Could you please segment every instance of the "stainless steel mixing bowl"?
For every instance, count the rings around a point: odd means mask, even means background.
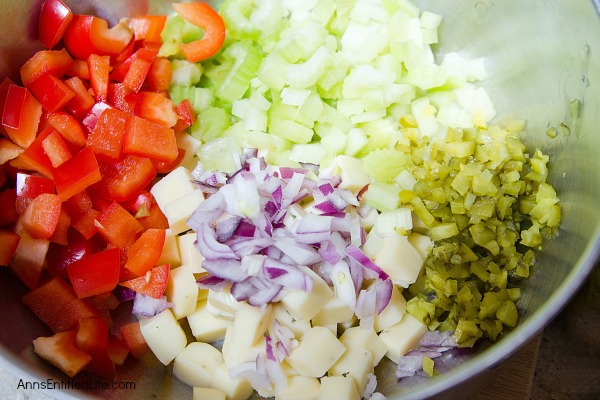
[[[439,52],[457,51],[469,57],[485,57],[490,77],[483,83],[498,111],[498,119],[508,116],[527,120],[527,131],[523,139],[530,149],[538,147],[551,156],[550,182],[557,188],[563,209],[563,220],[559,237],[545,242],[529,279],[522,283],[523,296],[518,303],[521,323],[510,335],[453,370],[413,388],[397,388],[391,365],[378,371],[382,385],[381,390],[389,399],[412,399],[433,397],[464,399],[478,389],[499,365],[551,321],[585,281],[597,260],[600,249],[600,159],[600,23],[598,0],[549,0],[543,1],[499,0],[415,0],[416,5],[445,16],[440,31]],[[4,269],[0,274],[0,307],[1,313],[0,344],[0,365],[26,380],[65,379],[58,372],[41,361],[32,353],[31,340],[49,332],[22,304],[19,298],[25,289]],[[191,390],[172,376],[168,368],[162,366],[150,355],[140,361],[129,360],[118,371],[118,381],[136,381],[136,390],[50,391],[49,395],[62,398],[80,398],[84,396],[99,396],[107,398],[191,398]],[[15,69],[40,46],[35,41],[35,19],[40,1],[28,0],[0,0],[0,19],[3,33],[0,37],[0,79],[7,75],[18,79]],[[170,2],[157,0],[146,1],[116,0],[66,1],[78,12],[95,12],[114,21],[127,12],[165,13],[170,11]],[[564,133],[551,140],[545,131],[562,123],[569,127],[570,135]],[[582,105],[578,118],[572,118],[569,104],[577,98]]]

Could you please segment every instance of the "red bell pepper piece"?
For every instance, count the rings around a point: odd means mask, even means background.
[[[114,107],[130,114],[134,113],[135,104],[137,96],[135,92],[126,87],[124,83],[111,83],[109,85],[108,92],[109,102],[114,105]]]
[[[108,340],[108,326],[105,319],[101,317],[96,317],[92,318],[86,318],[79,320],[76,338],[77,347],[87,352],[103,349],[106,347]]]
[[[88,194],[87,190],[82,190],[71,197],[64,202],[71,216],[77,216],[92,209],[93,207],[92,201],[89,194]]]
[[[113,362],[117,365],[123,365],[127,356],[129,353],[129,348],[125,342],[116,338],[111,336],[108,341],[106,348],[107,353]]]
[[[129,28],[133,31],[135,40],[137,41],[154,42],[161,42],[161,34],[166,22],[166,16],[162,15],[154,15],[150,16],[144,16],[132,18],[129,19]]]
[[[4,78],[4,79],[0,85],[0,121],[1,123],[1,116],[3,112],[7,98],[9,86],[15,84],[8,78]],[[0,123],[0,134],[4,135],[4,136],[8,137],[3,125]]]
[[[152,122],[140,117],[134,116],[130,121],[124,136],[123,145],[123,152],[130,154],[145,157],[161,161],[173,161],[178,155],[177,144],[175,134],[172,129]]]
[[[13,232],[4,230],[0,230],[0,266],[8,266],[9,263],[12,257],[15,252],[20,240],[20,236]]]
[[[71,224],[83,237],[87,240],[91,239],[98,230],[95,221],[100,217],[101,213],[100,211],[93,209],[81,213],[76,216],[72,217]]]
[[[126,344],[130,351],[133,356],[138,359],[142,358],[150,349],[141,332],[139,322],[135,321],[121,326],[120,331]]]
[[[156,57],[152,64],[150,69],[148,73],[147,79],[150,89],[154,91],[164,91],[168,90],[170,83],[172,79],[172,70],[171,63],[168,58],[162,57]]]
[[[202,39],[185,44],[180,44],[180,48],[185,58],[191,62],[198,62],[208,58],[216,54],[223,44],[225,39],[226,34],[225,25],[220,15],[212,8],[208,4],[200,2],[194,2],[192,3],[173,3],[172,6],[176,13],[189,22],[200,27],[204,30],[204,35]]]
[[[54,174],[54,178],[57,192],[63,201],[102,179],[97,161],[92,148],[86,147],[78,153],[55,169]]]
[[[58,131],[54,130],[42,141],[42,147],[44,151],[50,160],[52,167],[56,168],[72,157],[71,153],[61,134]]]
[[[178,119],[174,104],[167,96],[160,93],[143,91],[137,94],[134,112],[136,115],[163,126],[172,127],[177,123]]]
[[[91,86],[95,94],[96,101],[101,102],[105,102],[107,99],[107,94],[110,69],[110,56],[102,56],[95,54],[91,54],[87,60],[90,77]]]
[[[81,147],[85,146],[86,142],[86,138],[83,129],[78,121],[74,117],[67,113],[63,112],[56,112],[48,115],[47,120],[48,124],[55,128],[68,142],[76,146]]]
[[[63,108],[74,96],[73,91],[68,87],[58,78],[49,74],[45,74],[40,77],[30,84],[29,88],[38,101],[41,103],[45,110],[51,113]]]
[[[104,251],[84,256],[82,259],[68,265],[67,272],[72,285],[78,298],[84,298],[114,290],[119,280],[120,258],[121,254],[119,248],[111,248]]]
[[[0,227],[4,227],[8,225],[16,222],[19,216],[16,210],[16,200],[17,198],[16,189],[8,189],[0,192]]]
[[[128,251],[125,267],[130,271],[139,276],[143,275],[155,267],[161,256],[165,240],[166,232],[164,229],[148,229],[142,233]]]
[[[41,9],[38,24],[39,39],[46,47],[51,48],[55,46],[62,38],[66,29],[73,17],[71,10],[60,0],[44,0]]]
[[[49,241],[45,239],[36,239],[32,237],[21,228],[17,232],[21,238],[17,247],[9,264],[10,269],[18,276],[20,280],[24,283],[31,289],[36,288],[43,268],[49,245]]]
[[[71,223],[71,218],[64,203],[61,206],[58,221],[55,229],[53,234],[49,239],[50,242],[59,244],[64,245],[68,244],[68,238],[67,234]]]
[[[168,229],[169,225],[168,221],[166,217],[156,202],[152,204],[149,210],[149,217],[139,218],[138,220],[142,226],[146,229],[153,229],[151,228],[160,229]]]
[[[91,110],[95,103],[94,99],[87,89],[82,80],[78,77],[73,77],[65,80],[64,83],[74,92],[74,97],[66,105],[66,109],[78,120],[82,120],[88,113]]]
[[[129,248],[135,241],[137,236],[143,229],[142,225],[126,210],[118,202],[112,202],[108,208],[104,210],[98,219],[97,227],[100,234],[104,237],[107,242],[116,247],[123,248]]]
[[[16,195],[20,197],[30,198],[32,199],[44,193],[54,194],[55,192],[54,182],[50,179],[19,172],[16,176]]]
[[[166,174],[172,171],[180,165],[185,156],[186,152],[184,148],[178,148],[178,156],[173,161],[169,162],[162,161],[152,160],[152,163],[155,169],[158,174]]]
[[[10,141],[6,139],[0,139],[0,165],[2,165],[9,161],[14,159],[23,153],[24,150],[15,144]]]
[[[154,61],[158,53],[158,49],[150,47],[141,47],[122,62],[115,67],[111,74],[111,79],[121,82],[124,82],[130,69],[132,65],[136,59],[142,59],[150,63]]]
[[[8,135],[13,142],[23,148],[27,148],[32,143],[36,136],[42,112],[42,106],[26,88],[12,84],[9,85],[5,104],[2,116],[2,123]]]
[[[85,60],[92,54],[115,56],[122,52],[133,38],[133,33],[124,23],[120,23],[109,29],[107,21],[101,18],[95,16],[74,14],[73,19],[67,28],[64,34],[64,42],[67,50],[76,58]]]
[[[64,278],[68,278],[66,267],[70,264],[81,259],[85,256],[100,251],[100,240],[90,240],[83,237],[73,226],[73,229],[68,229],[67,234],[67,243],[63,244],[51,243],[47,257],[47,266],[49,275],[58,275]]]
[[[22,82],[25,87],[27,87],[43,75],[47,74],[52,75],[58,78],[62,77],[72,67],[73,59],[65,49],[61,49],[59,50],[43,50],[39,51],[35,54],[21,67],[20,72]]]
[[[48,239],[54,232],[59,220],[61,205],[61,200],[58,195],[45,193],[34,198],[25,211],[22,217],[22,223],[27,232],[34,238],[39,239]]]
[[[157,174],[151,162],[148,158],[131,155],[124,155],[120,160],[111,163],[105,162],[100,162],[100,170],[102,175],[102,179],[95,187],[105,198],[119,202],[127,201],[148,186]]]
[[[100,117],[105,110],[113,108],[110,104],[103,102],[99,102],[94,104],[92,108],[82,121],[82,125],[88,133],[93,131]]]
[[[71,77],[79,77],[80,79],[90,81],[90,74],[88,66],[87,60],[83,60],[75,59],[70,69],[64,74]]]
[[[85,352],[79,349],[76,345],[76,330],[59,332],[50,337],[39,337],[33,341],[34,352],[47,361],[58,368],[70,377],[74,377],[87,365],[92,361],[92,357]]]
[[[92,148],[95,154],[101,157],[105,157],[111,159],[118,159],[121,154],[124,133],[126,129],[128,121],[130,117],[128,113],[114,108],[107,108],[101,114],[94,128],[88,136],[87,141],[87,146]]]
[[[186,98],[181,101],[175,108],[177,114],[179,119],[177,123],[173,128],[176,132],[180,132],[189,127],[193,125],[196,121],[197,117],[195,112],[193,106],[190,101]]]
[[[130,212],[137,218],[140,218],[149,216],[149,210],[152,204],[153,198],[150,192],[144,190],[136,196],[122,203],[122,206],[126,208]]]
[[[157,266],[146,272],[143,276],[120,283],[120,285],[130,288],[138,293],[150,296],[157,299],[163,295],[167,287],[170,268],[169,264],[165,264],[160,266]]]
[[[136,93],[141,89],[151,67],[151,62],[147,61],[142,58],[135,58],[132,62],[130,67],[123,81],[124,85],[131,90]]]
[[[43,145],[44,140],[56,130],[51,126],[47,126],[35,139],[30,145],[13,163],[13,165],[18,166],[23,169],[36,171],[48,178],[54,178],[54,168],[50,159],[44,150]],[[14,164],[18,161],[18,165]]]

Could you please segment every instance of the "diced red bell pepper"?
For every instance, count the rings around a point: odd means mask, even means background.
[[[73,63],[73,59],[64,48],[59,50],[43,50],[39,51],[35,54],[21,67],[20,72],[22,82],[25,87],[27,87],[43,75],[47,74],[52,75],[58,78],[62,77],[67,71],[69,71]]]
[[[101,213],[100,211],[93,209],[88,210],[76,216],[72,217],[71,224],[84,238],[89,240],[91,238],[97,233],[98,229],[95,222],[100,217]]]
[[[32,198],[17,197],[15,203],[15,209],[19,216],[22,216],[25,212],[28,207],[33,200]],[[22,225],[19,226],[22,228]]]
[[[50,242],[64,245],[68,244],[68,231],[71,224],[71,218],[67,210],[67,207],[62,203],[57,224],[53,234],[49,239]]]
[[[150,69],[148,73],[147,79],[150,89],[154,91],[164,91],[168,90],[170,83],[172,79],[172,70],[171,63],[168,58],[164,57],[156,57],[152,64]]]
[[[34,198],[27,208],[21,219],[23,226],[32,237],[38,239],[48,239],[54,232],[58,223],[61,207],[61,200],[59,196],[55,194],[44,193]]]
[[[51,134],[56,131],[52,126],[48,126],[41,132],[40,132],[34,140],[22,154],[12,162],[12,164],[26,170],[36,171],[48,178],[52,179],[54,176],[54,168],[50,159],[44,150],[43,145],[44,140]]]
[[[70,377],[74,377],[87,365],[91,362],[92,358],[89,354],[79,349],[76,345],[76,330],[59,332],[50,337],[39,337],[33,341],[34,352],[47,361],[58,368]]]
[[[137,95],[134,113],[138,116],[163,126],[172,127],[177,123],[179,117],[175,110],[175,107],[172,101],[166,96],[160,93],[143,91]]]
[[[95,54],[91,54],[87,60],[91,86],[95,94],[96,101],[101,102],[105,102],[107,99],[108,88],[110,68],[110,56],[102,56]]]
[[[71,197],[64,202],[69,211],[70,215],[75,216],[79,215],[92,209],[93,207],[92,201],[89,194],[88,194],[87,190],[82,190]]]
[[[63,244],[51,243],[46,260],[49,275],[57,275],[66,278],[68,277],[66,267],[70,264],[81,259],[85,256],[95,253],[101,250],[99,240],[90,240],[83,237],[74,227],[67,230],[67,243]]]
[[[105,319],[101,317],[96,317],[92,318],[86,318],[79,320],[76,338],[77,347],[87,352],[103,349],[106,347],[108,340],[108,326]]]
[[[113,290],[116,286],[119,280],[120,258],[121,254],[119,248],[111,248],[104,251],[84,256],[82,259],[68,265],[67,270],[69,278],[77,296],[80,299]]]
[[[26,88],[11,84],[9,85],[5,104],[2,116],[2,123],[10,139],[16,144],[23,148],[27,148],[35,139],[38,129],[38,127],[42,113],[42,106]]]
[[[128,248],[135,242],[137,234],[143,230],[142,225],[126,210],[117,202],[113,202],[107,209],[103,211],[98,220],[97,228],[99,232],[106,241],[112,245],[119,248]]]
[[[55,46],[62,38],[67,27],[72,19],[73,15],[70,9],[60,0],[44,0],[41,9],[38,24],[39,39],[46,47],[51,48]]]
[[[42,141],[42,147],[44,151],[50,160],[52,167],[56,168],[65,162],[72,157],[71,153],[61,134],[58,131],[54,130]]]
[[[45,239],[38,239],[34,238],[24,231],[17,231],[21,238],[12,258],[9,263],[10,268],[25,285],[32,289],[36,288],[43,268],[49,245],[49,241]]]
[[[127,356],[129,353],[129,348],[125,342],[116,338],[111,336],[108,341],[106,348],[107,353],[113,362],[117,365],[123,365]]]
[[[48,193],[53,194],[55,191],[54,183],[51,179],[19,172],[16,176],[16,195],[20,197],[30,198],[34,198],[44,193]]]
[[[9,161],[14,159],[23,153],[24,150],[15,144],[10,141],[6,139],[0,139],[0,165],[2,165]]]
[[[82,121],[82,125],[88,133],[93,131],[100,117],[105,110],[113,108],[110,104],[103,102],[99,102],[94,104],[92,108]]]
[[[130,351],[133,356],[137,359],[142,358],[150,349],[141,332],[139,322],[135,321],[121,326],[120,329],[123,339]]]
[[[166,232],[164,229],[148,229],[142,233],[128,251],[125,267],[136,275],[141,276],[155,267],[161,256],[165,240]]]
[[[129,26],[134,33],[134,37],[136,41],[157,42],[161,42],[161,34],[166,22],[166,16],[160,15],[155,15],[151,16],[144,16],[132,18],[129,19]]]
[[[135,58],[132,62],[123,81],[124,85],[135,93],[139,92],[143,85],[146,80],[148,73],[151,67],[151,62],[146,61],[142,58]]]
[[[30,84],[29,88],[38,101],[41,103],[45,110],[51,113],[61,109],[74,97],[74,92],[58,78],[49,74],[45,74],[40,77]]]
[[[136,59],[142,59],[152,64],[156,57],[158,53],[158,49],[151,48],[145,47],[141,47],[127,58],[115,67],[111,74],[111,79],[120,82],[124,82],[130,69],[132,65]]]
[[[131,56],[136,48],[136,44],[135,40],[131,40],[127,46],[119,54],[115,56],[111,56],[111,65],[113,68],[120,65],[121,64]]]
[[[109,102],[115,106],[113,107],[133,115],[136,99],[136,93],[132,91],[128,88],[122,83],[111,83],[109,85],[108,92]]]
[[[70,77],[79,77],[80,79],[90,81],[90,73],[87,60],[81,60],[75,59],[72,66],[70,70],[64,74]]]
[[[153,199],[152,194],[149,192],[144,190],[136,196],[122,203],[123,206],[137,218],[140,218],[149,216],[149,210],[151,206]]]
[[[86,142],[86,138],[83,129],[78,121],[74,117],[67,113],[63,112],[58,112],[49,114],[47,120],[49,125],[53,127],[70,143],[76,146],[81,147],[85,146]]]
[[[63,201],[93,184],[99,182],[102,178],[97,161],[92,148],[86,147],[78,153],[54,170],[54,178],[57,192]]]
[[[85,366],[84,370],[91,373],[96,375],[109,381],[113,381],[116,375],[116,370],[115,365],[107,351],[105,346],[105,348],[100,349],[88,352],[92,357],[92,361]]]
[[[186,98],[181,101],[175,108],[175,110],[179,118],[178,122],[173,129],[177,132],[180,132],[194,124],[197,118],[196,114],[194,110],[193,106],[190,101]]]
[[[150,296],[157,299],[163,295],[167,287],[170,268],[169,264],[165,264],[160,266],[157,266],[146,272],[144,275],[137,278],[120,283],[120,285],[130,288],[138,293]]]
[[[184,148],[178,148],[178,155],[176,159],[170,162],[152,160],[153,165],[158,174],[166,174],[172,171],[180,165],[185,156],[186,152]]]
[[[91,110],[95,103],[94,99],[87,89],[82,80],[78,77],[73,77],[65,80],[64,83],[74,92],[74,97],[66,105],[66,109],[78,120],[82,120],[88,113]]]
[[[161,161],[173,161],[178,155],[177,143],[174,131],[170,128],[157,124],[140,117],[135,116],[131,118],[124,136],[123,147],[124,152],[130,154],[149,158]]]
[[[149,210],[149,217],[139,218],[138,220],[142,226],[146,229],[168,229],[169,225],[168,221],[166,217],[156,202],[152,204]]]
[[[226,30],[224,22],[220,15],[208,4],[200,2],[194,2],[190,3],[172,3],[173,8],[178,15],[193,24],[201,27],[204,31],[204,35],[201,39],[185,44],[180,44],[180,48],[185,58],[191,62],[198,62],[208,58],[216,54],[223,44],[226,36]]]
[[[4,136],[8,137],[3,125],[1,123],[1,116],[3,112],[7,98],[9,86],[15,84],[12,80],[7,77],[8,78],[4,78],[4,79],[0,85],[0,133]]]
[[[125,155],[119,160],[112,163],[101,162],[100,167],[102,176],[102,180],[96,185],[96,189],[106,198],[119,202],[126,201],[144,189],[155,178],[156,172],[151,162],[148,158],[131,155]]]
[[[103,111],[94,128],[87,138],[87,146],[92,148],[97,155],[102,157],[106,157],[110,159],[117,159],[121,156],[123,138],[130,115],[125,112],[115,108],[108,108]]]
[[[0,227],[4,227],[8,225],[16,222],[19,216],[16,210],[16,203],[17,195],[15,189],[8,189],[0,192]]]
[[[4,230],[0,230],[0,266],[7,266],[9,263],[18,245],[20,240],[20,236],[13,232]]]
[[[107,21],[101,18],[89,15],[81,15],[75,14],[64,34],[64,42],[67,50],[76,58],[85,60],[92,54],[115,56],[122,52],[133,38],[133,33],[124,23],[120,23],[109,29]]]

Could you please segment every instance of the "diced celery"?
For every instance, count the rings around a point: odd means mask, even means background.
[[[206,170],[215,170],[227,173],[232,173],[241,168],[240,159],[241,149],[233,138],[225,137],[214,139],[200,146],[196,154]]]
[[[202,68],[201,64],[193,63],[186,60],[171,60],[172,72],[172,76],[171,85],[186,86],[192,86],[198,83],[202,75]]]
[[[295,64],[289,64],[287,70],[287,84],[292,87],[301,88],[307,88],[315,85],[320,77],[325,71],[328,66],[332,64],[332,59],[328,50],[324,46],[320,46],[308,60],[303,63]]]
[[[275,120],[271,119],[268,126],[269,133],[276,135],[284,139],[294,143],[309,143],[314,135],[314,131],[299,123],[290,119],[279,119]]]
[[[231,125],[229,116],[227,112],[221,108],[214,107],[210,107],[201,111],[196,121],[192,127],[191,132],[192,136],[204,142],[207,142],[221,136],[224,131]]]
[[[290,156],[290,160],[302,163],[309,163],[319,165],[321,161],[325,155],[325,150],[321,144],[316,143],[312,144],[295,144],[291,149]]]
[[[223,19],[227,28],[228,35],[233,38],[238,39],[257,39],[260,34],[259,28],[254,25],[250,19],[252,12],[255,8],[255,4],[253,0],[226,0],[219,5],[219,12]]]
[[[344,151],[345,155],[354,156],[358,153],[368,144],[368,140],[367,136],[363,130],[359,128],[351,128],[347,135],[345,149]]]
[[[456,223],[441,223],[430,227],[429,234],[432,241],[437,241],[449,238],[458,235],[459,231]]]
[[[399,199],[400,190],[397,186],[374,181],[369,187],[364,196],[366,203],[380,211],[391,211],[397,209],[400,203],[400,197]]]
[[[222,83],[216,90],[216,96],[223,100],[230,102],[230,103],[243,97],[250,85],[250,81],[257,73],[262,60],[260,50],[254,46],[253,42],[246,40],[237,41],[225,49],[222,55],[224,59],[232,61],[233,63]]]

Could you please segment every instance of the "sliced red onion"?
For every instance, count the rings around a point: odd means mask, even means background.
[[[324,196],[326,196],[334,192],[334,188],[331,183],[327,182],[328,183],[325,183],[318,185],[318,189],[320,193]]]
[[[205,259],[209,260],[232,259],[240,259],[230,247],[217,241],[216,232],[205,223],[200,225],[200,227],[197,231],[197,239],[194,243],[195,246]]]
[[[266,372],[264,365],[264,361],[259,361],[260,353],[256,361],[251,361],[243,362],[229,369],[229,374],[232,379],[246,379],[256,391],[260,394],[261,392],[265,394],[270,395],[273,390],[271,382]]]
[[[314,206],[315,208],[325,214],[333,214],[339,212],[339,210],[329,201],[325,201],[320,203],[319,203]]]
[[[289,179],[293,178],[295,174],[304,175],[307,173],[307,169],[298,168],[284,167],[280,167],[279,169],[281,176],[282,179]]]
[[[361,290],[359,294],[358,298],[356,302],[355,311],[356,316],[360,319],[360,324],[361,328],[366,329],[371,329],[373,326],[376,309],[376,294],[374,290]]]
[[[234,233],[235,236],[242,237],[250,238],[254,237],[256,229],[256,227],[250,223],[247,222],[243,220],[241,220],[237,227],[235,232]]]
[[[376,310],[377,314],[380,314],[390,302],[393,291],[393,284],[390,278],[385,280],[379,280],[374,283],[373,286],[376,293]]]
[[[356,289],[350,271],[350,269],[347,263],[343,261],[339,261],[330,271],[330,279],[334,287],[336,296],[343,302],[353,309],[355,308],[357,300],[356,295]]]
[[[202,261],[202,268],[203,268],[212,275],[232,282],[240,282],[249,277],[241,267],[241,262],[238,260],[222,258],[223,259],[211,259],[213,260],[206,259]]]
[[[312,279],[303,271],[296,267],[285,264],[273,259],[267,258],[264,262],[263,268],[266,278],[272,282],[282,286],[290,290],[300,290],[308,292],[308,291],[312,290]]]
[[[315,249],[309,245],[296,242],[293,238],[279,238],[274,244],[275,246],[299,265],[312,265],[321,261],[321,258]]]
[[[123,302],[131,300],[135,298],[137,293],[133,290],[127,287],[119,285],[118,284],[112,292],[115,296],[119,302]]]
[[[208,274],[210,275],[205,275],[199,278],[196,282],[198,286],[202,289],[208,289],[217,291],[221,291],[231,283],[227,280]]]
[[[232,215],[227,213],[224,213],[217,219],[215,224],[216,238],[218,242],[224,242],[228,240],[233,236],[237,229],[241,221],[241,217]]]
[[[348,264],[350,269],[350,273],[355,286],[355,289],[357,296],[360,291],[362,287],[365,277],[365,271],[371,271],[366,269],[356,261],[348,257]]]
[[[276,355],[278,355],[277,359],[281,362],[284,358],[288,356],[293,349],[298,346],[298,342],[295,338],[294,334],[288,327],[284,326],[276,319],[272,323],[272,327],[273,335],[277,343],[276,349],[277,349]]]
[[[266,238],[253,238],[249,239],[243,238],[244,239],[230,245],[230,247],[240,259],[248,255],[258,254],[261,250],[272,245],[274,241],[270,238]]]
[[[269,335],[265,335],[266,343],[266,356],[267,360],[276,361],[277,361],[274,351],[273,341]]]
[[[174,305],[168,302],[166,296],[162,296],[161,298],[157,299],[150,296],[139,293],[136,293],[135,300],[134,298],[132,313],[138,317],[151,317],[156,315],[168,308],[172,307]]]
[[[212,225],[216,220],[219,217],[225,212],[225,202],[221,192],[217,192],[209,197],[201,203],[199,207],[195,210],[187,221],[187,225],[192,229],[197,232],[199,231],[201,226],[204,224]]]
[[[341,260],[343,256],[338,250],[335,244],[329,239],[324,241],[323,245],[319,248],[318,253],[324,261],[331,265],[335,265]]]
[[[359,249],[356,245],[352,244],[346,248],[346,254],[355,260],[359,263],[366,269],[370,270],[376,273],[379,279],[384,280],[388,279],[389,277],[386,273],[369,258],[363,251]]]
[[[448,350],[457,346],[453,337],[454,331],[427,331],[423,337],[420,343],[421,348],[425,347],[430,348],[447,348]],[[445,350],[439,350],[443,352]]]
[[[376,392],[371,395],[370,400],[387,400],[387,399],[383,394],[379,392]]]
[[[423,356],[403,356],[399,358],[395,375],[396,379],[400,379],[413,376],[418,372],[422,370],[423,364]]]
[[[362,395],[363,400],[367,400],[371,399],[376,389],[377,385],[377,380],[376,376],[372,373],[368,373],[368,379],[367,384]]]

